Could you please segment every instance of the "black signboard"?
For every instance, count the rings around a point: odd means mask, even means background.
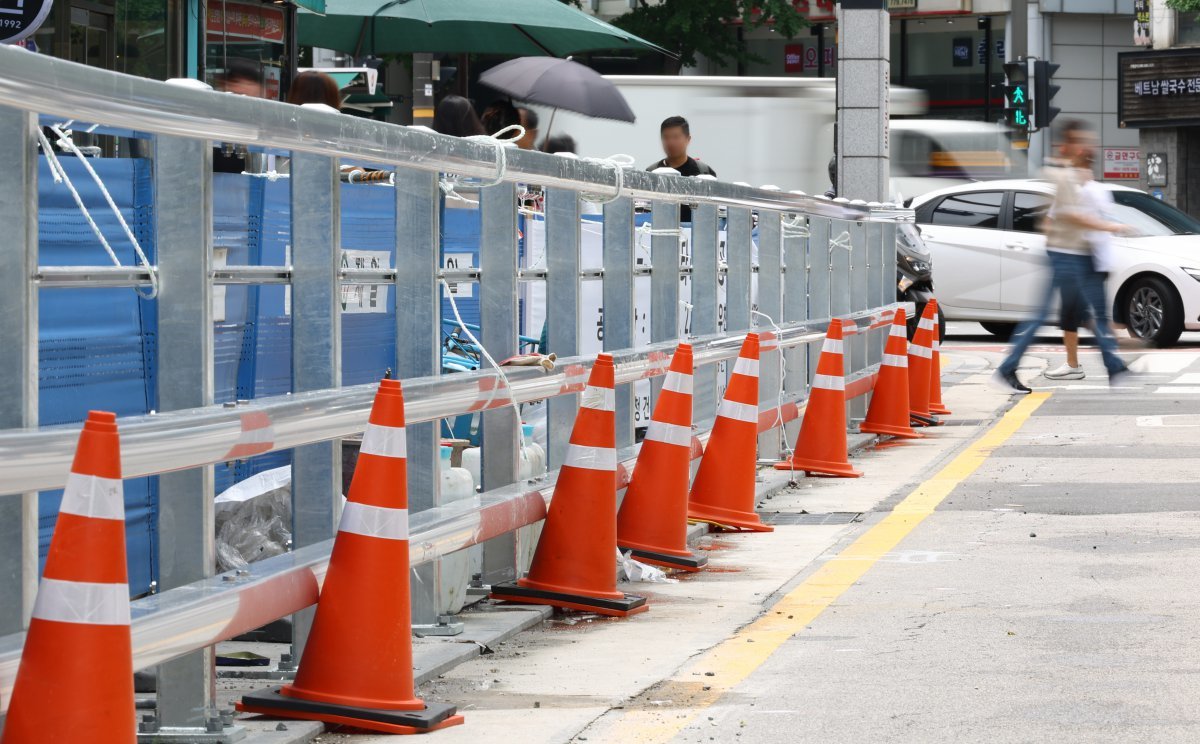
[[[1200,125],[1200,48],[1118,53],[1118,123],[1121,128]]]
[[[33,34],[44,22],[52,6],[52,0],[0,0],[0,43],[10,43],[20,41]]]

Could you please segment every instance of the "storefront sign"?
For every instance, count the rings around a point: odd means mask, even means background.
[[[0,43],[11,43],[20,41],[36,32],[46,19],[52,7],[52,0],[0,0]]]
[[[1167,185],[1168,179],[1168,162],[1166,153],[1149,153],[1147,157],[1147,185],[1161,187]]]
[[[895,10],[899,9],[906,10],[915,10],[917,7],[917,0],[887,0],[887,6],[889,10]]]
[[[1200,49],[1179,49],[1173,50],[1119,53],[1118,58],[1118,88],[1119,92],[1118,121],[1120,127],[1165,126],[1184,126],[1200,124]]]
[[[1152,42],[1150,27],[1150,0],[1134,0],[1134,44],[1137,46],[1150,46]]]
[[[972,39],[966,37],[962,38],[954,38],[952,48],[953,66],[957,67],[964,66],[972,66],[973,62],[972,57]]]
[[[797,12],[806,17],[809,21],[832,20],[835,18],[835,0],[793,0],[793,6]]]
[[[284,39],[285,17],[283,9],[279,7],[236,2],[208,3],[207,10],[207,27],[209,39],[215,41],[241,39],[282,43]]]
[[[1103,153],[1103,178],[1111,180],[1137,180],[1140,176],[1140,150],[1133,148],[1104,148]]]
[[[803,44],[789,44],[785,46],[785,63],[784,68],[786,73],[802,73],[805,67],[804,62],[805,48]]]

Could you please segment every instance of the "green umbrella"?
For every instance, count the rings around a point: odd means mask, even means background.
[[[324,16],[302,10],[298,14],[298,44],[332,49],[359,56],[392,53],[471,53],[522,56],[564,56],[594,50],[625,50],[666,52],[662,48],[556,0],[326,0]]]

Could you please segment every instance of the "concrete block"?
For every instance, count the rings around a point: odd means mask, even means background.
[[[1062,84],[1062,88],[1054,98],[1053,103],[1063,110],[1084,113],[1099,113],[1103,112],[1102,103],[1102,93],[1103,83],[1099,80],[1072,80],[1066,84]]]
[[[887,70],[879,60],[865,60],[851,59],[842,61],[839,71],[839,82],[845,83],[839,87],[840,105],[848,107],[873,107],[879,105],[884,87],[884,80]]]
[[[1058,80],[1071,80],[1073,85],[1075,80],[1092,80],[1103,67],[1104,46],[1096,45],[1063,45],[1054,45],[1053,52],[1050,58],[1061,66],[1054,77]],[[1065,93],[1068,86],[1060,83],[1064,88]],[[1099,26],[1096,31],[1099,35]]]
[[[856,11],[840,11],[841,27],[839,36],[838,53],[839,60],[858,59],[877,59],[881,57],[880,51],[888,48],[891,33],[885,24],[887,13],[876,11]]]
[[[1051,41],[1052,47],[1062,44],[1087,45],[1098,45],[1102,43],[1103,33],[1103,20],[1099,18],[1087,18],[1065,17],[1063,18],[1055,18],[1051,26]],[[1066,3],[1070,0],[1062,0]]]
[[[883,112],[874,108],[845,108],[840,113],[838,138],[839,148],[842,154],[848,156],[883,156],[882,129],[886,122]]]
[[[882,201],[886,196],[888,179],[888,164],[886,159],[870,157],[865,158],[843,156],[842,161],[844,194],[847,198]]]

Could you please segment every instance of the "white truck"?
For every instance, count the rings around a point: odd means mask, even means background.
[[[634,124],[597,119],[538,107],[543,138],[549,133],[569,134],[576,140],[580,157],[606,157],[617,153],[631,155],[642,168],[660,160],[659,125],[668,116],[680,115],[688,119],[693,137],[690,153],[713,168],[721,180],[767,185],[819,194],[830,188],[828,165],[833,153],[836,81],[829,78],[685,76],[607,76],[625,96],[638,119]],[[891,120],[892,198],[899,194],[905,198],[976,177],[1024,175],[1023,163],[1013,162],[1002,127],[978,122],[895,118]],[[889,113],[894,117],[916,116],[926,112],[925,93],[911,88],[892,87]]]

